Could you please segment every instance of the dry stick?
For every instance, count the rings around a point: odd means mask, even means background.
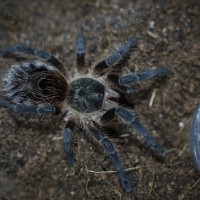
[[[107,181],[105,182],[110,185],[112,190],[119,196],[119,200],[123,199],[122,198],[122,195],[118,190],[114,189],[115,187]]]
[[[153,188],[155,176],[154,164],[153,166],[153,172],[152,183],[149,194],[148,198],[150,198]]]
[[[89,177],[88,173],[87,174],[86,186],[86,190],[88,193],[88,189]],[[85,163],[85,168],[87,173],[88,171],[87,165]]]
[[[88,191],[88,187],[89,177],[88,172],[91,173],[89,172],[90,170],[89,171],[86,164],[85,167],[87,174],[87,178],[86,187],[86,191]],[[119,195],[119,200],[121,200],[122,195],[121,194],[118,190],[113,189],[114,192],[118,195]],[[112,188],[114,186],[112,185],[108,182],[107,182]]]
[[[200,183],[200,179],[199,179],[190,187],[187,188],[190,190],[194,188],[192,187],[195,187],[198,183],[199,181]]]
[[[188,146],[188,144],[185,144],[181,150],[180,151],[178,155],[178,157],[182,157],[181,156],[184,152]]]
[[[152,107],[154,100],[156,95],[157,89],[154,89],[151,96],[149,104],[149,107]]]
[[[87,170],[87,173],[101,174],[104,173],[105,174],[116,173],[118,172],[114,170],[112,171],[99,171]],[[153,166],[154,168],[155,166],[158,167],[155,165],[150,165],[146,166],[141,166],[130,168],[126,168],[125,171],[131,171],[136,170],[141,168],[145,168]]]

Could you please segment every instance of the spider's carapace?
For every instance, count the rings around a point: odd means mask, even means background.
[[[70,93],[68,101],[69,106],[70,106],[76,110],[81,113],[88,113],[92,112],[97,111],[100,109],[101,109],[103,103],[105,92],[105,86],[101,83],[93,79],[89,78],[80,78],[75,80],[70,83]]]

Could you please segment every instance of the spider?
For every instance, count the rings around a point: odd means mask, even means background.
[[[7,58],[12,58],[16,60],[16,64],[12,65],[4,77],[4,83],[5,97],[0,98],[0,107],[7,109],[15,113],[19,113],[24,115],[41,116],[65,115],[66,123],[63,132],[63,137],[64,151],[66,155],[67,164],[70,168],[74,163],[73,140],[72,142],[73,133],[78,129],[88,134],[90,138],[101,146],[109,156],[118,174],[119,180],[124,190],[128,193],[132,191],[133,187],[131,181],[127,178],[123,164],[117,153],[116,148],[105,134],[102,127],[115,119],[131,128],[136,130],[139,135],[144,138],[147,144],[156,154],[163,155],[165,149],[156,142],[150,132],[140,121],[136,112],[119,104],[118,99],[125,94],[132,94],[136,92],[132,85],[152,78],[163,76],[168,74],[168,68],[162,67],[120,75],[114,71],[117,66],[123,66],[126,60],[139,42],[137,37],[131,37],[120,47],[115,51],[108,55],[105,59],[88,70],[85,63],[85,39],[81,30],[77,35],[77,44],[76,51],[77,59],[76,74],[72,77],[68,76],[66,69],[61,62],[50,53],[44,50],[37,48],[32,48],[17,44],[5,49],[0,50],[0,57]]]

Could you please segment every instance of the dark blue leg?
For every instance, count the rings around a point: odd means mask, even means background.
[[[10,109],[11,104],[7,101],[4,99],[0,99],[0,107],[8,109],[9,107]]]
[[[119,85],[119,75],[115,74],[108,74],[107,78],[117,86],[117,89],[113,88],[116,90],[120,93],[125,94],[133,94],[137,92],[137,90],[131,87],[123,86],[124,85]]]
[[[72,148],[72,136],[75,125],[75,123],[71,120],[69,120],[66,125],[64,132],[63,139],[64,146],[64,150],[66,154],[67,158],[67,165],[70,167],[72,167],[74,162],[74,154]]]
[[[66,71],[63,65],[52,55],[48,52],[45,51],[41,49],[35,48],[31,48],[23,46],[16,44],[18,45],[15,45],[3,50],[0,50],[0,57],[16,58],[16,60],[18,60],[18,56],[13,56],[12,53],[18,52],[30,55],[36,56],[43,59],[51,64],[58,69],[64,74],[66,74]],[[21,60],[21,57],[20,58]]]
[[[125,58],[132,50],[137,44],[138,42],[138,38],[134,37],[131,38],[115,52],[114,52],[104,60],[96,65],[94,69],[94,72],[97,74],[101,74],[103,70],[107,69],[107,68],[111,67],[119,62]]]
[[[158,144],[154,141],[154,139],[148,129],[146,129],[138,119],[138,118],[137,114],[133,111],[128,110],[123,108],[116,108],[115,113],[117,115],[127,124],[128,124],[135,129],[138,133],[140,135],[145,138],[146,142],[151,149],[155,152],[161,155],[163,155],[164,151],[163,147]]]
[[[114,147],[114,146],[106,136],[98,130],[92,127],[89,128],[89,129],[92,133],[92,134],[95,138],[103,147],[110,157],[115,168],[118,173],[120,182],[122,186],[125,190],[127,192],[131,192],[132,190],[132,185],[130,181],[127,178],[124,171],[124,168],[119,157],[118,156]]]
[[[58,107],[54,106],[40,106],[42,107],[34,106],[18,105],[9,103],[9,102],[4,99],[0,99],[0,107],[7,108],[5,109],[10,109],[15,112],[19,113],[30,114],[46,115],[53,114],[58,114],[60,113],[60,109]]]
[[[115,111],[116,113],[116,108],[112,108],[108,110],[102,115],[101,120],[102,124],[105,124],[110,121],[116,116]]]
[[[80,33],[77,38],[77,51],[76,49],[77,56],[77,65],[80,70],[83,70],[85,63],[85,40],[83,35],[81,34],[83,33]]]
[[[141,71],[133,73],[119,77],[114,79],[112,74],[108,78],[114,81],[120,85],[132,84],[137,83],[141,81],[147,80],[153,78],[163,76],[169,73],[169,71],[168,69],[164,67],[161,67],[156,69],[150,70]]]

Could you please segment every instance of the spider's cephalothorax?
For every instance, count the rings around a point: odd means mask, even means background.
[[[19,45],[15,45],[0,51],[0,56],[7,58],[14,58],[18,63],[12,66],[4,78],[5,86],[6,98],[0,98],[0,106],[13,111],[17,113],[37,115],[42,116],[62,114],[66,114],[67,122],[63,134],[64,146],[64,150],[67,156],[67,162],[68,166],[72,166],[74,162],[73,144],[72,140],[74,130],[78,124],[82,124],[78,128],[82,127],[87,134],[101,145],[110,157],[115,168],[118,173],[119,179],[122,186],[126,192],[132,192],[132,183],[127,179],[122,162],[117,153],[114,146],[109,139],[99,128],[101,126],[110,121],[116,116],[121,123],[125,123],[128,127],[136,130],[138,134],[144,138],[147,144],[152,150],[158,154],[163,155],[164,149],[158,144],[157,144],[149,131],[140,121],[136,112],[121,105],[115,100],[122,94],[131,94],[136,93],[132,85],[155,77],[163,76],[167,74],[168,70],[164,67],[125,74],[121,75],[114,73],[115,66],[123,65],[125,60],[134,49],[139,40],[135,37],[131,38],[117,50],[109,55],[106,59],[94,66],[90,73],[85,74],[85,44],[83,35],[79,34],[77,40],[77,74],[72,77],[67,77],[66,69],[57,59],[48,52],[41,49],[27,47]],[[27,54],[35,59],[27,59]]]
[[[79,112],[84,113],[89,113],[101,109],[103,103],[105,91],[105,88],[103,84],[93,79],[89,78],[81,78],[76,80],[75,80],[70,83],[70,94],[68,102],[69,105],[73,108]]]

